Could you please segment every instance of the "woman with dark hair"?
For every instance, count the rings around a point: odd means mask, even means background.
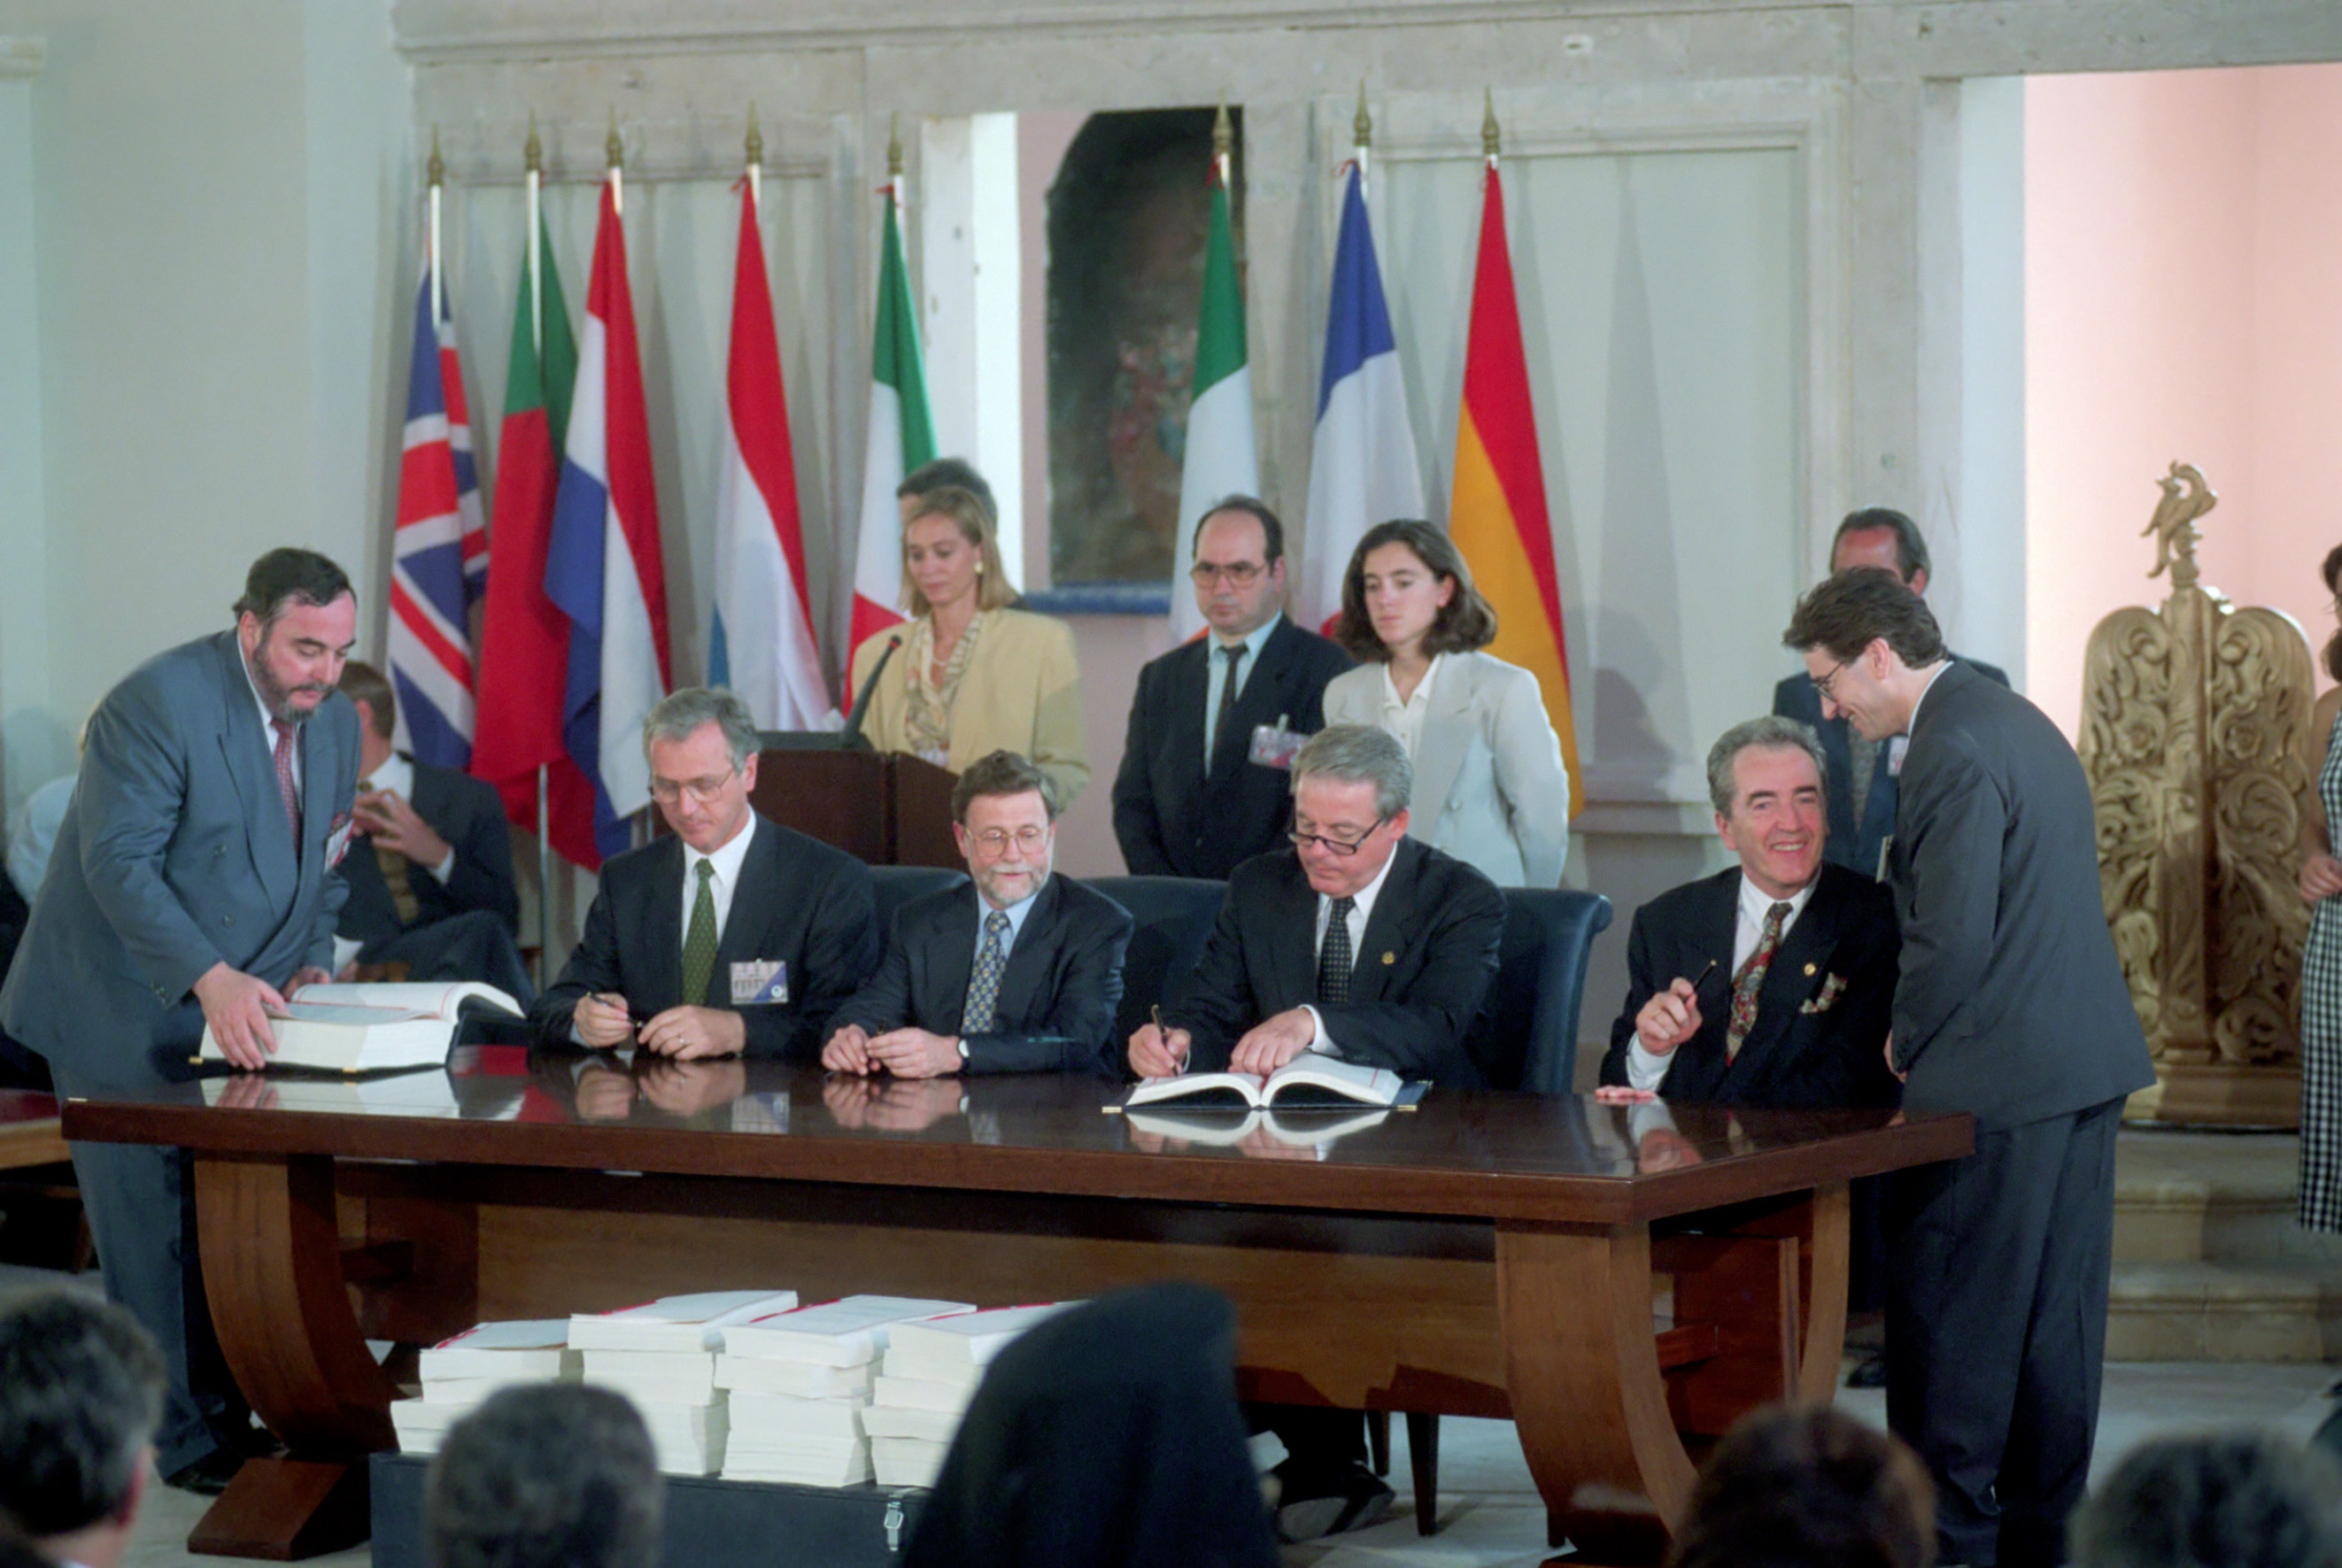
[[[1327,684],[1324,699],[1326,724],[1377,725],[1400,740],[1416,769],[1409,834],[1476,867],[1501,886],[1557,887],[1566,854],[1569,788],[1559,745],[1533,674],[1481,652],[1496,635],[1496,614],[1472,584],[1469,568],[1446,534],[1423,521],[1396,520],[1377,524],[1362,538],[1345,574],[1342,609],[1333,636],[1363,664]]]
[[[2342,734],[2336,726],[2342,711],[2342,685],[2319,698],[2303,738],[2305,768],[2315,784],[2302,814],[2303,860],[2298,887],[2313,910],[2302,957],[2302,1089],[2297,1220],[2307,1229],[2342,1232],[2342,861],[2335,854],[2332,824],[2342,818]],[[2326,556],[2321,574],[2342,616],[2342,545]],[[2328,676],[2342,682],[2342,628],[2325,645],[2322,662]]]
[[[857,694],[875,682],[864,731],[880,751],[911,753],[957,774],[996,750],[1029,756],[1056,784],[1060,809],[1067,808],[1090,778],[1073,639],[1065,622],[1014,607],[1016,596],[1006,579],[990,514],[981,498],[965,488],[946,487],[916,497],[905,525],[903,604],[913,619],[865,638],[851,660],[853,688]],[[896,644],[884,669],[878,662]]]

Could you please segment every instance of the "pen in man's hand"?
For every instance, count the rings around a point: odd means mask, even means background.
[[[1696,978],[1691,984],[1693,991],[1696,994],[1699,987],[1718,966],[1718,961],[1712,957]]]

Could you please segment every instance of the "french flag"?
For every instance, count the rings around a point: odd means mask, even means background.
[[[487,539],[452,321],[445,315],[444,291],[435,312],[433,279],[426,262],[416,305],[394,538],[389,623],[389,658],[398,710],[398,745],[425,762],[460,770],[469,765],[475,724],[471,608],[485,590]]]
[[[639,739],[643,720],[669,688],[671,674],[666,584],[640,363],[615,173],[604,186],[573,401],[545,566],[545,593],[569,620],[563,725],[564,747],[583,775],[596,783],[595,838],[606,858],[628,847],[628,817],[650,803],[648,771]]]
[[[1354,162],[1347,176],[1330,290],[1326,338],[1306,518],[1306,550],[1294,611],[1297,624],[1329,633],[1341,610],[1342,582],[1350,556],[1367,529],[1388,519],[1425,517],[1421,474],[1407,414],[1404,379],[1375,253],[1359,168]]]

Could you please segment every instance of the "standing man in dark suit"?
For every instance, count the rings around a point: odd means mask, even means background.
[[[996,750],[976,762],[954,784],[955,839],[969,867],[971,882],[914,900],[897,911],[879,970],[836,1014],[822,1064],[833,1071],[915,1078],[983,1073],[1064,1072],[1113,1074],[1115,1067],[1114,1025],[1122,989],[1121,965],[1134,921],[1115,901],[1051,872],[1058,795],[1051,777],[1020,754]]]
[[[1823,705],[1874,742],[1909,737],[1887,869],[1903,943],[1887,1063],[1903,1078],[1907,1113],[1969,1112],[1978,1122],[1973,1154],[1893,1177],[1887,1220],[1888,1423],[1927,1462],[1937,1483],[1942,1561],[1973,1564],[2053,1563],[2062,1559],[2065,1519],[2084,1493],[2098,1407],[2111,1260],[2115,1135],[2125,1095],[2154,1081],[2148,1055],[2105,921],[2089,789],[2071,746],[2038,708],[1947,655],[1932,614],[1890,572],[1859,567],[1832,576],[1798,604],[1784,642],[1802,654]]]
[[[480,980],[508,992],[525,1007],[535,995],[516,949],[518,899],[508,830],[499,797],[493,786],[463,773],[419,761],[392,749],[397,703],[389,681],[369,664],[350,661],[339,684],[360,719],[360,781],[353,814],[363,843],[343,866],[349,891],[336,932],[336,974],[351,964],[404,964],[411,980]]]
[[[1335,643],[1293,625],[1280,612],[1287,575],[1282,524],[1266,504],[1234,495],[1222,502],[1197,524],[1190,577],[1209,633],[1147,664],[1138,676],[1122,763],[1113,790],[1116,834],[1131,873],[1224,879],[1238,862],[1277,847],[1287,823],[1289,794],[1284,766],[1294,741],[1272,740],[1284,748],[1280,760],[1266,763],[1254,758],[1255,734],[1265,729],[1276,737],[1302,737],[1322,727],[1324,687],[1353,663]]]
[[[1892,901],[1884,886],[1825,861],[1824,764],[1819,743],[1807,726],[1776,715],[1736,724],[1711,748],[1706,767],[1719,836],[1738,858],[1738,867],[1671,890],[1636,911],[1629,940],[1630,986],[1599,1074],[1602,1085],[1654,1093],[1674,1100],[1791,1108],[1896,1104],[1901,1091],[1882,1056],[1897,977],[1897,942]]]
[[[1900,742],[1886,745],[1867,741],[1851,730],[1843,716],[1826,716],[1811,682],[1801,674],[1785,678],[1777,684],[1772,712],[1815,727],[1820,738],[1827,765],[1828,860],[1872,878],[1882,875],[1882,850],[1896,820]],[[1832,573],[1857,565],[1892,570],[1916,595],[1926,594],[1931,566],[1925,539],[1910,517],[1891,508],[1875,507],[1850,512],[1840,523],[1832,546]],[[2010,684],[2000,667],[1948,654],[2004,687]]]
[[[1506,911],[1500,893],[1480,871],[1406,834],[1414,773],[1402,744],[1378,727],[1330,726],[1310,739],[1293,760],[1293,847],[1256,856],[1236,867],[1197,969],[1162,1015],[1130,1036],[1127,1063],[1143,1078],[1223,1068],[1267,1074],[1308,1051],[1434,1081],[1476,1084],[1480,1077],[1461,1044],[1496,970]],[[1364,1423],[1357,1413],[1317,1407],[1265,1407],[1258,1413],[1283,1439],[1289,1456],[1279,1467],[1278,1530],[1288,1541],[1368,1526],[1387,1511],[1393,1493],[1365,1465]]]
[[[49,1061],[61,1096],[143,1092],[185,1076],[207,1024],[237,1068],[263,1068],[274,1045],[266,1014],[299,984],[325,978],[345,885],[335,869],[348,843],[358,751],[355,713],[335,689],[355,634],[356,611],[349,580],[333,562],[311,551],[285,548],[265,554],[250,570],[233,628],[150,658],[105,696],[91,717],[75,795],[0,1004],[0,1027]],[[214,1338],[197,1256],[186,1154],[175,1148],[74,1143],[73,1161],[110,1296],[135,1314],[161,1346],[170,1383],[156,1443],[158,1470],[172,1485],[222,1490],[255,1434]]]
[[[629,1044],[680,1060],[736,1054],[814,1061],[830,1014],[867,977],[877,958],[874,894],[866,867],[844,852],[762,818],[749,804],[757,765],[757,731],[744,702],[726,689],[686,688],[664,698],[644,720],[644,741],[653,794],[673,834],[606,862],[583,935],[557,983],[539,999],[530,1016],[544,1041],[604,1049]]]

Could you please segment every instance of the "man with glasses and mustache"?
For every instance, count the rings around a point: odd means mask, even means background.
[[[1480,1083],[1462,1043],[1496,970],[1506,911],[1498,889],[1478,870],[1406,834],[1414,772],[1401,743],[1379,728],[1352,725],[1320,730],[1293,760],[1293,845],[1238,864],[1197,968],[1161,1014],[1129,1038],[1129,1068],[1143,1078],[1222,1068],[1267,1074],[1307,1051],[1437,1082]],[[1289,1541],[1367,1526],[1389,1509],[1392,1493],[1366,1468],[1363,1422],[1356,1412],[1293,1407],[1260,1410],[1289,1450],[1279,1469],[1278,1530]]]
[[[109,692],[90,718],[75,794],[0,1004],[0,1028],[48,1059],[60,1096],[137,1094],[187,1076],[206,1025],[236,1068],[261,1069],[275,1047],[267,1017],[299,984],[325,978],[345,889],[336,867],[348,844],[359,748],[355,710],[335,689],[355,634],[356,606],[347,576],[323,554],[285,547],[253,564],[231,628],[156,654]],[[165,1147],[74,1143],[71,1154],[110,1296],[139,1320],[162,1348],[168,1382],[156,1445],[158,1471],[174,1486],[216,1493],[260,1439],[219,1353],[202,1288],[185,1152]]]
[[[1139,674],[1122,763],[1113,790],[1115,831],[1132,874],[1224,879],[1240,861],[1278,846],[1288,818],[1288,780],[1284,769],[1298,739],[1321,728],[1326,683],[1353,666],[1349,656],[1334,642],[1292,624],[1280,612],[1287,576],[1282,524],[1265,503],[1230,495],[1204,515],[1196,528],[1191,581],[1209,633],[1147,664]]]
[[[580,940],[557,983],[539,999],[530,1017],[543,1040],[603,1049],[632,1045],[679,1061],[740,1054],[813,1061],[829,1017],[870,973],[877,959],[874,894],[867,868],[844,852],[762,818],[748,804],[757,771],[757,734],[745,703],[726,689],[686,688],[664,698],[644,720],[644,740],[653,794],[672,834],[606,862]]]
[[[832,1071],[906,1078],[1023,1072],[1112,1073],[1122,962],[1134,921],[1116,902],[1051,871],[1057,794],[1051,776],[1020,754],[995,750],[957,778],[952,798],[955,839],[968,865],[971,882],[913,900],[897,911],[878,972],[836,1014],[821,1061]]]

